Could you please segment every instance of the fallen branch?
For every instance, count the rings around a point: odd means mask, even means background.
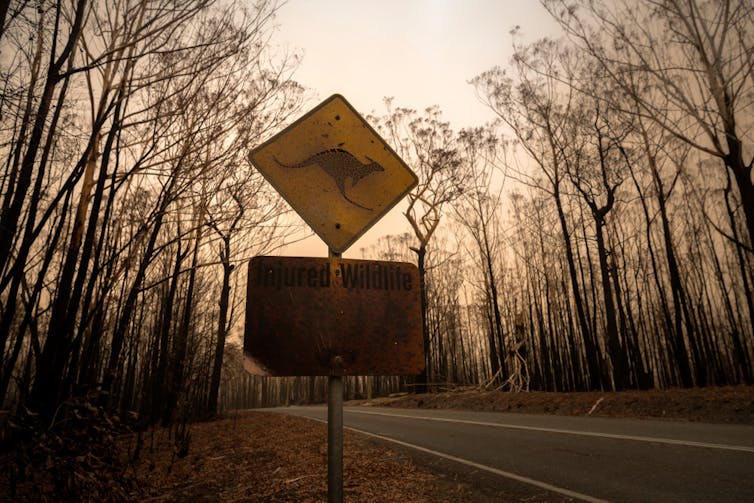
[[[589,416],[596,410],[599,405],[604,399],[606,397],[600,397],[600,398],[596,400],[596,401],[586,415]]]

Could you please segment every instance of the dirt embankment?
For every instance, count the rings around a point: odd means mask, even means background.
[[[576,392],[572,393],[534,392],[510,393],[506,392],[469,390],[420,395],[406,394],[364,401],[348,402],[353,405],[438,409],[454,409],[541,414],[668,419],[688,421],[719,423],[754,424],[754,386],[728,386],[701,388],[613,392]]]

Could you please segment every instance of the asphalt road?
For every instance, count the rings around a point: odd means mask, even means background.
[[[345,426],[423,453],[517,484],[527,484],[537,491],[545,490],[563,498],[586,501],[645,502],[754,502],[754,426],[705,424],[681,422],[433,410],[362,407],[345,407],[344,412]],[[272,410],[326,421],[327,409],[323,406],[281,408]]]

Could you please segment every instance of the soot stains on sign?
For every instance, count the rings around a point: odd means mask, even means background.
[[[424,366],[418,271],[413,264],[395,262],[352,260],[336,258],[256,257],[249,264],[246,324],[244,346],[246,370],[257,375],[402,375],[418,374]]]

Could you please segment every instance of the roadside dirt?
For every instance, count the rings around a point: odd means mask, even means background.
[[[324,424],[304,419],[261,412],[231,412],[223,419],[191,426],[190,453],[184,458],[174,458],[174,446],[164,430],[155,431],[145,440],[143,459],[137,470],[141,491],[137,498],[142,501],[303,502],[327,501],[326,428]],[[377,406],[443,408],[593,416],[657,418],[672,420],[754,424],[754,386],[610,393],[517,393],[461,391],[424,395],[403,395],[364,401],[350,401],[347,406]],[[404,450],[388,448],[369,438],[346,431],[344,451],[344,494],[347,502],[457,502],[478,501],[527,502],[564,501],[561,497],[530,489],[512,487],[486,492],[477,481],[478,473],[466,473],[457,467],[442,466],[437,462]]]
[[[717,423],[754,424],[754,386],[730,386],[702,388],[612,392],[577,392],[573,393],[531,392],[512,393],[497,391],[464,390],[422,395],[405,394],[348,403],[352,405],[436,409],[462,409],[469,410],[586,416],[648,418]]]
[[[327,436],[325,424],[301,418],[261,412],[244,411],[229,413],[224,419],[192,425],[189,454],[183,458],[174,457],[174,444],[165,430],[157,430],[145,436],[142,458],[135,471],[141,488],[134,496],[136,500],[146,502],[322,502],[327,500]],[[474,501],[472,488],[437,476],[416,466],[405,453],[387,448],[366,437],[346,431],[344,437],[344,497],[347,502],[441,502]],[[134,450],[136,438],[132,438],[123,444],[125,450]]]

